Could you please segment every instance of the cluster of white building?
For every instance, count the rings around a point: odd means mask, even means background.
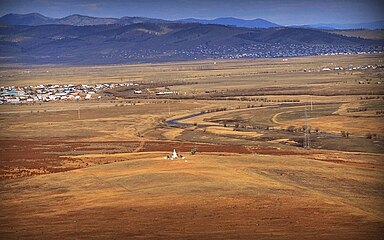
[[[102,97],[97,93],[101,91],[118,87],[131,86],[137,86],[140,84],[132,83],[103,83],[105,84],[87,85],[82,84],[78,85],[71,84],[59,85],[54,85],[50,84],[46,85],[28,86],[21,87],[11,86],[0,86],[0,104],[7,104],[5,103],[14,104],[30,103],[41,102],[59,101],[74,100],[84,100],[99,99]]]
[[[373,69],[373,70],[384,67],[383,65],[374,65],[364,64],[366,65],[362,65],[356,66],[350,65],[346,67],[339,66],[333,67],[324,67],[320,69],[316,70],[312,69],[304,69],[304,72],[317,72],[324,71],[322,72],[333,71],[343,71],[341,70],[347,71],[364,70]]]
[[[331,67],[327,67],[320,69],[323,71],[341,70],[346,70],[351,71],[356,70],[360,70],[375,69],[384,67],[381,65],[372,65],[366,64],[368,65],[364,65],[356,66],[350,65],[347,67],[342,67],[340,66],[332,68]]]

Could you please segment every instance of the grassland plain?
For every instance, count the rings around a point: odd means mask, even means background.
[[[117,89],[114,96],[104,96],[101,100],[60,102],[25,105],[0,105],[0,237],[7,239],[215,239],[383,239],[384,222],[383,115],[383,71],[381,67],[364,69],[367,65],[380,66],[384,55],[371,55],[329,56],[303,58],[188,62],[118,66],[76,67],[54,66],[3,66],[1,70],[0,85],[25,85],[66,83],[87,84],[112,82],[165,83],[153,87],[150,92],[170,89],[181,94],[162,98],[148,94],[133,98],[130,89]],[[305,124],[310,126],[311,150],[302,149]],[[188,160],[169,161],[162,159],[175,149]],[[339,67],[359,67],[354,70],[322,71],[323,68]],[[197,149],[197,154],[191,155],[191,148]],[[182,85],[171,85],[178,81],[186,83]]]

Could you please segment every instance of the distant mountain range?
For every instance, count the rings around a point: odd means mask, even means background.
[[[161,23],[169,21],[159,19],[155,19],[140,17],[133,17],[111,18],[105,18],[93,17],[76,14],[72,15],[62,18],[50,18],[42,15],[38,13],[32,13],[28,14],[7,14],[0,18],[0,24],[7,25],[23,25],[30,26],[49,25],[53,24],[58,25],[86,26],[116,24],[123,25],[127,25],[139,23]]]
[[[7,25],[24,25],[33,26],[53,24],[81,26],[99,25],[112,24],[127,25],[139,23],[168,23],[173,22],[190,23],[213,24],[250,28],[272,28],[283,27],[281,25],[262,19],[247,20],[229,17],[222,18],[218,18],[211,20],[190,18],[171,21],[167,20],[147,18],[141,17],[104,18],[93,17],[75,14],[62,18],[50,18],[37,13],[32,13],[28,14],[7,14],[0,18],[0,24]],[[322,29],[324,30],[347,29],[384,29],[384,21],[376,21],[376,22],[352,24],[319,24],[303,25],[289,26],[287,27]]]
[[[358,29],[366,29],[373,30],[384,29],[384,21],[377,21],[373,22],[366,23],[348,24],[338,24],[334,23],[328,24],[321,23],[319,24],[307,25],[295,26],[298,27],[311,28],[315,29],[334,30],[339,30]]]

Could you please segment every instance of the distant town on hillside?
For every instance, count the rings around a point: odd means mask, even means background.
[[[325,29],[317,29],[310,26],[299,26],[285,27],[262,19],[244,20],[232,18],[221,18],[210,21],[194,19],[186,19],[175,21],[138,17],[102,18],[78,15],[73,15],[62,18],[50,18],[37,13],[30,14],[9,14],[0,18],[1,29],[2,33],[0,44],[1,63],[34,64],[56,64],[79,65],[137,63],[213,59],[264,58],[289,57],[320,55],[375,53],[383,51],[384,41],[383,30],[346,31]],[[381,23],[377,22],[370,25],[379,27]]]

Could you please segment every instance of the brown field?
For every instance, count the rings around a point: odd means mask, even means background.
[[[348,71],[320,71],[323,67],[375,65],[382,64],[383,54],[371,55],[329,56],[282,59],[187,62],[117,66],[77,67],[53,66],[2,66],[0,73],[0,85],[19,85],[79,83],[134,82],[151,85],[153,91],[162,91],[166,88],[180,92],[180,96],[156,97],[152,95],[133,96],[128,89],[117,89],[111,92],[117,96],[81,102],[67,101],[25,105],[0,105],[0,239],[351,239],[383,239],[384,219],[384,116],[380,113],[384,107],[384,89],[382,84],[383,68]],[[310,127],[311,150],[303,149],[303,126],[307,123]],[[174,148],[187,160],[164,160],[164,156],[171,155]],[[201,112],[201,114],[174,122],[166,122]],[[196,154],[190,153],[193,148],[198,150]]]

